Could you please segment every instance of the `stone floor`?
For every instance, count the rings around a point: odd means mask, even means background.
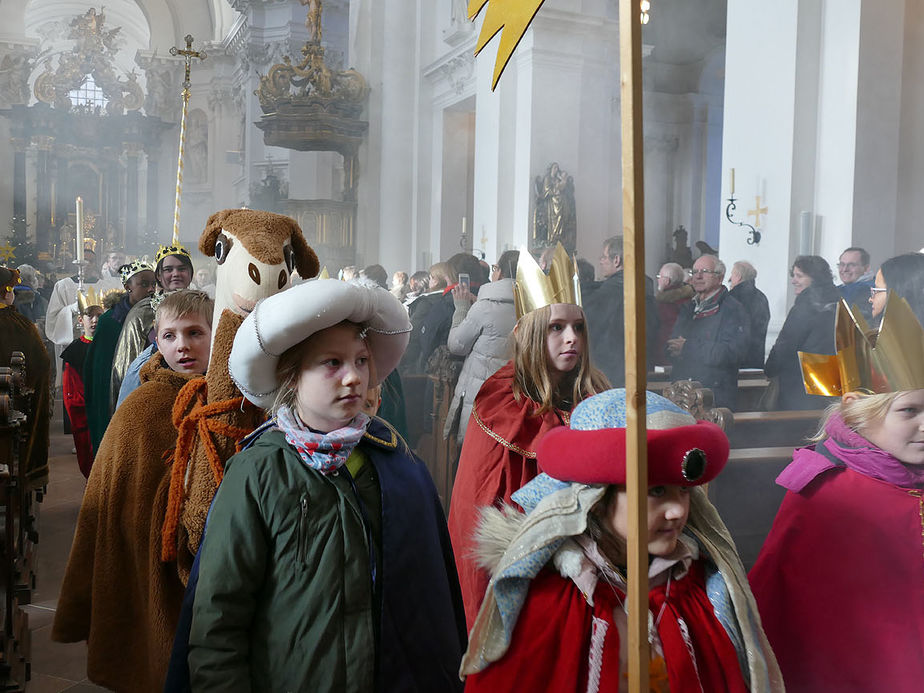
[[[46,495],[39,508],[39,542],[36,548],[37,553],[36,584],[31,605],[24,607],[28,613],[32,642],[32,677],[26,689],[31,693],[57,693],[63,691],[78,693],[106,690],[89,682],[86,677],[86,643],[66,644],[52,642],[50,638],[51,626],[86,482],[77,467],[76,455],[71,454],[74,439],[62,433],[61,404],[59,399],[56,403],[55,417],[51,425],[51,444],[49,454],[50,478]]]

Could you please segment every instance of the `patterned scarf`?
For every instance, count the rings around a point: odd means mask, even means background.
[[[712,316],[719,311],[720,304],[720,300],[728,290],[722,285],[716,293],[700,302],[694,297],[694,308],[693,319],[696,320]]]
[[[306,427],[291,408],[285,407],[278,411],[275,417],[278,429],[283,432],[288,443],[293,446],[306,465],[324,474],[328,474],[339,470],[346,462],[355,446],[363,436],[371,419],[363,412],[358,413],[347,425],[339,429],[326,433],[315,432]]]

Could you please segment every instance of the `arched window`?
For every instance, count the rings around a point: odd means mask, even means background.
[[[92,74],[87,74],[82,84],[73,90],[69,92],[69,97],[74,107],[87,108],[85,107],[105,109],[108,101],[101,88],[97,86]]]

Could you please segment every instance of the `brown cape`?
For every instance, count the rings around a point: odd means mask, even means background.
[[[141,386],[130,395],[116,411],[101,444],[89,478],[55,615],[52,638],[61,642],[88,641],[87,675],[93,682],[118,691],[162,691],[184,589],[174,565],[160,563],[160,532],[166,509],[170,470],[164,456],[175,446],[177,433],[169,413],[179,391],[193,376],[170,371],[158,352],[140,369]]]

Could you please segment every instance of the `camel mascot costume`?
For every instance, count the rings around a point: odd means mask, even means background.
[[[221,481],[225,462],[239,450],[239,442],[265,420],[264,412],[245,400],[233,382],[228,370],[228,360],[236,331],[258,301],[288,288],[293,269],[302,277],[313,278],[319,273],[319,263],[316,254],[307,244],[297,223],[289,217],[252,210],[227,210],[211,216],[198,244],[201,253],[215,257],[217,263],[212,345],[209,369],[205,377],[189,383],[178,396],[173,411],[173,418],[179,432],[172,471],[167,509],[162,535],[162,561],[176,561],[180,576],[185,585],[202,536],[209,507]]]
[[[212,215],[200,240],[200,249],[218,261],[210,363],[206,376],[187,376],[163,367],[158,352],[141,369],[142,386],[133,392],[118,409],[91,471],[57,608],[52,638],[64,642],[87,641],[87,674],[91,681],[117,691],[162,691],[181,606],[188,567],[197,548],[208,507],[222,475],[224,463],[237,449],[237,442],[265,418],[262,411],[244,402],[228,375],[227,361],[236,331],[258,300],[288,288],[292,269],[309,278],[317,275],[318,261],[296,222],[286,216],[251,210],[228,210]]]

